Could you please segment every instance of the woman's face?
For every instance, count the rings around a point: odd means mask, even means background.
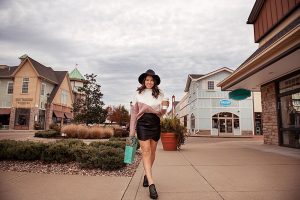
[[[145,80],[145,85],[147,89],[152,89],[154,85],[154,81],[152,76],[147,76]]]

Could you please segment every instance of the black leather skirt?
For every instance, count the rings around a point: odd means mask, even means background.
[[[151,139],[152,139],[157,142],[160,138],[161,127],[160,126],[160,119],[156,114],[150,113],[144,113],[137,121],[136,130],[138,139],[144,141]]]

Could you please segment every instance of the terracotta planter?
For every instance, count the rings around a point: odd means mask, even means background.
[[[164,150],[167,151],[176,151],[177,149],[177,137],[175,133],[161,133],[161,140],[163,147]]]

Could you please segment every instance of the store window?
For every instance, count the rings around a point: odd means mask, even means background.
[[[296,148],[300,148],[300,137],[299,139],[300,133],[300,74],[295,76],[287,79],[283,81],[279,82],[279,96],[280,112],[281,124],[280,126],[281,142],[282,145]]]
[[[17,108],[16,110],[15,121],[15,126],[27,126],[25,127],[29,126],[29,125],[30,109],[21,108]]]

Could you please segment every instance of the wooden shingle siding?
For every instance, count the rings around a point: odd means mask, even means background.
[[[294,8],[299,5],[300,1],[300,0],[265,0],[265,1],[255,22],[254,21],[254,26],[255,42],[259,42],[268,32],[269,31],[276,26],[279,22],[281,20]]]

